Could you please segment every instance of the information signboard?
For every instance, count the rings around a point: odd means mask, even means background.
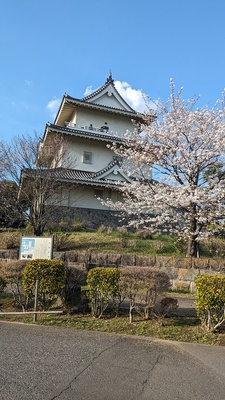
[[[20,250],[20,259],[26,259],[30,260],[35,259],[52,259],[53,257],[53,237],[22,237],[21,241]]]

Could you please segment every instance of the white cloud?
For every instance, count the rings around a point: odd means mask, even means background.
[[[84,93],[84,97],[85,97],[91,94],[94,90],[93,91],[92,86],[88,86],[85,91]]]
[[[56,115],[61,102],[61,99],[56,99],[56,98],[48,102],[47,107],[46,105],[46,109],[50,111],[50,114],[52,118],[55,118]]]
[[[146,111],[146,102],[145,100],[146,96],[142,91],[141,89],[133,89],[127,82],[115,81],[114,83],[116,88],[125,101],[132,107],[135,111],[142,112]]]
[[[28,86],[32,86],[33,85],[33,81],[26,79],[25,80],[25,84]]]

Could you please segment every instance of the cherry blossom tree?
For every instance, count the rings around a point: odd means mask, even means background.
[[[160,233],[164,232],[188,238],[187,256],[197,256],[197,243],[207,232],[207,226],[215,224],[224,224],[225,212],[225,189],[224,185],[225,171],[225,111],[224,92],[222,99],[217,101],[213,108],[206,106],[197,109],[197,102],[199,98],[195,96],[186,101],[182,97],[182,89],[176,93],[174,84],[171,79],[171,93],[169,99],[165,102],[158,100],[155,104],[155,109],[148,109],[142,116],[142,121],[133,132],[126,132],[124,144],[119,146],[114,145],[113,149],[118,156],[122,156],[127,165],[132,165],[139,170],[139,179],[135,179],[129,184],[125,184],[121,189],[124,196],[124,202],[113,203],[108,200],[107,205],[112,208],[122,210],[130,219],[129,225],[137,227],[151,227],[153,232]],[[143,166],[152,171],[152,179],[146,179],[145,173],[142,174]],[[128,171],[132,177],[133,172],[130,166]]]

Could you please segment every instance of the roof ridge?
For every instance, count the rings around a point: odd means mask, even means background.
[[[108,171],[113,167],[116,165],[120,166],[120,162],[119,160],[115,158],[114,160],[110,161],[110,163],[105,167],[95,173],[94,174],[93,176],[94,178]]]
[[[104,90],[111,84],[112,84],[116,92],[121,99],[127,106],[130,110],[132,110],[131,112],[137,113],[126,101],[121,95],[116,88],[114,84],[114,78],[113,80],[112,75],[111,70],[104,84],[98,88],[93,92],[87,96],[83,97],[84,98],[80,99],[85,101],[91,99]]]
[[[111,72],[110,73],[106,80],[104,84],[98,88],[93,92],[86,96],[81,99],[82,100],[86,101],[87,100],[91,99],[92,98],[103,91],[107,86],[112,83],[115,89],[116,89],[114,85],[114,80],[113,80]]]

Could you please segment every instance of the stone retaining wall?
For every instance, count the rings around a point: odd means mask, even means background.
[[[194,281],[197,275],[208,273],[225,274],[225,260],[206,259],[196,258],[185,258],[162,256],[147,256],[123,254],[109,254],[89,252],[68,251],[64,252],[54,252],[54,258],[66,261],[69,265],[74,267],[83,265],[88,269],[97,266],[107,267],[140,266],[149,267],[159,269],[167,273],[171,281],[172,289],[185,289],[193,292],[195,289]],[[0,253],[0,259],[18,259],[20,253],[16,250],[2,250]]]
[[[225,260],[221,260],[194,258],[184,258],[160,256],[150,256],[115,254],[100,254],[84,252],[69,251],[62,253],[63,252],[54,253],[54,257],[67,261],[69,265],[85,265],[88,269],[95,266],[108,266],[112,267],[135,266],[149,267],[159,269],[167,273],[169,276],[171,283],[173,289],[184,289],[192,292],[195,291],[195,286],[194,282],[197,275],[208,273],[225,274]]]

